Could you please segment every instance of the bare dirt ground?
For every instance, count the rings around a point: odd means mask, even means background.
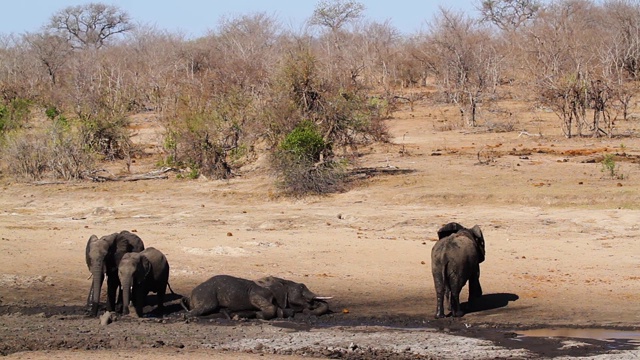
[[[393,143],[364,147],[358,165],[370,170],[346,193],[300,200],[277,197],[263,159],[240,170],[237,178],[227,181],[165,179],[148,181],[33,185],[2,178],[0,197],[0,354],[16,359],[135,358],[188,358],[289,359],[305,357],[366,359],[473,358],[539,358],[589,356],[601,358],[639,358],[640,304],[640,142],[637,119],[618,123],[620,137],[566,139],[561,135],[555,115],[542,112],[534,116],[513,104],[512,130],[497,133],[489,121],[477,128],[460,127],[446,109],[420,104],[411,111],[404,107],[388,121]],[[174,297],[165,318],[122,318],[106,327],[85,316],[84,304],[90,283],[84,259],[85,243],[91,234],[100,236],[126,229],[137,233],[147,245],[164,251],[171,265],[170,283],[177,293],[188,294],[195,285],[218,273],[255,279],[269,274],[303,282],[318,294],[335,296],[330,302],[334,314],[273,321],[234,321],[213,317],[187,321]],[[488,257],[481,266],[484,295],[479,309],[459,319],[434,320],[435,296],[430,269],[430,253],[439,225],[452,221],[483,227]],[[157,127],[151,118],[140,117],[135,124],[134,139],[152,152],[157,140]],[[589,335],[573,337],[522,336],[527,329],[550,329],[584,330]],[[130,170],[139,174],[153,169],[155,157],[137,159]],[[603,155],[615,153],[615,178],[602,171]]]

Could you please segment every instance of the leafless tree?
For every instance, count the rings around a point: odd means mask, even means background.
[[[471,127],[476,125],[478,108],[486,92],[491,92],[497,84],[501,70],[503,56],[498,52],[491,33],[489,29],[480,25],[477,21],[460,13],[455,13],[441,8],[439,13],[430,25],[429,32],[427,39],[428,45],[425,50],[430,53],[424,58],[429,58],[431,70],[437,75],[439,85],[449,101],[459,104],[461,115]]]
[[[134,28],[129,15],[118,7],[114,5],[109,5],[102,3],[88,3],[86,4],[67,7],[55,13],[51,18],[49,23],[46,28],[57,32],[66,37],[70,44],[75,48],[92,48],[97,49],[101,48],[112,38],[120,34],[124,34]]]
[[[71,53],[72,49],[63,37],[47,32],[42,32],[38,33],[25,34],[24,38],[32,48],[37,58],[45,68],[50,77],[52,85],[56,85],[58,79],[58,75]]]

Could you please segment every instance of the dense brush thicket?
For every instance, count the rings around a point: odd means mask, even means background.
[[[425,32],[402,34],[389,22],[367,21],[364,5],[352,0],[320,1],[308,20],[309,27],[299,32],[287,31],[275,17],[260,12],[223,19],[205,36],[192,38],[148,27],[135,27],[127,13],[117,7],[98,3],[68,7],[54,14],[38,33],[0,34],[0,147],[10,173],[35,180],[47,176],[76,179],[91,171],[96,160],[128,159],[136,150],[129,139],[128,118],[139,112],[153,112],[164,125],[164,164],[190,169],[189,176],[232,177],[236,167],[252,159],[256,143],[272,150],[271,165],[283,189],[294,194],[323,193],[344,189],[346,168],[360,145],[388,139],[384,121],[394,110],[394,101],[413,98],[428,88],[431,99],[460,108],[460,126],[476,126],[484,121],[481,109],[506,96],[519,96],[553,110],[559,117],[558,129],[568,136],[615,136],[615,120],[626,118],[640,78],[640,4],[632,0],[488,1],[482,1],[477,14],[458,13],[443,9],[430,20]],[[47,126],[33,126],[35,121],[48,121]]]

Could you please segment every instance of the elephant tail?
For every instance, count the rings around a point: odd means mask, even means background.
[[[188,297],[182,297],[180,301],[181,306],[183,307],[185,311],[189,312],[190,310],[190,302]]]
[[[172,295],[176,295],[176,294],[171,287],[169,282],[167,282],[167,285]]]

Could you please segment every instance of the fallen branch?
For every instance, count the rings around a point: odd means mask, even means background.
[[[167,172],[173,171],[177,171],[177,169],[168,167],[162,169],[143,174],[138,174],[123,176],[114,176],[92,175],[87,175],[86,177],[91,180],[96,182],[117,181],[137,181],[144,180],[167,179],[168,177]]]

